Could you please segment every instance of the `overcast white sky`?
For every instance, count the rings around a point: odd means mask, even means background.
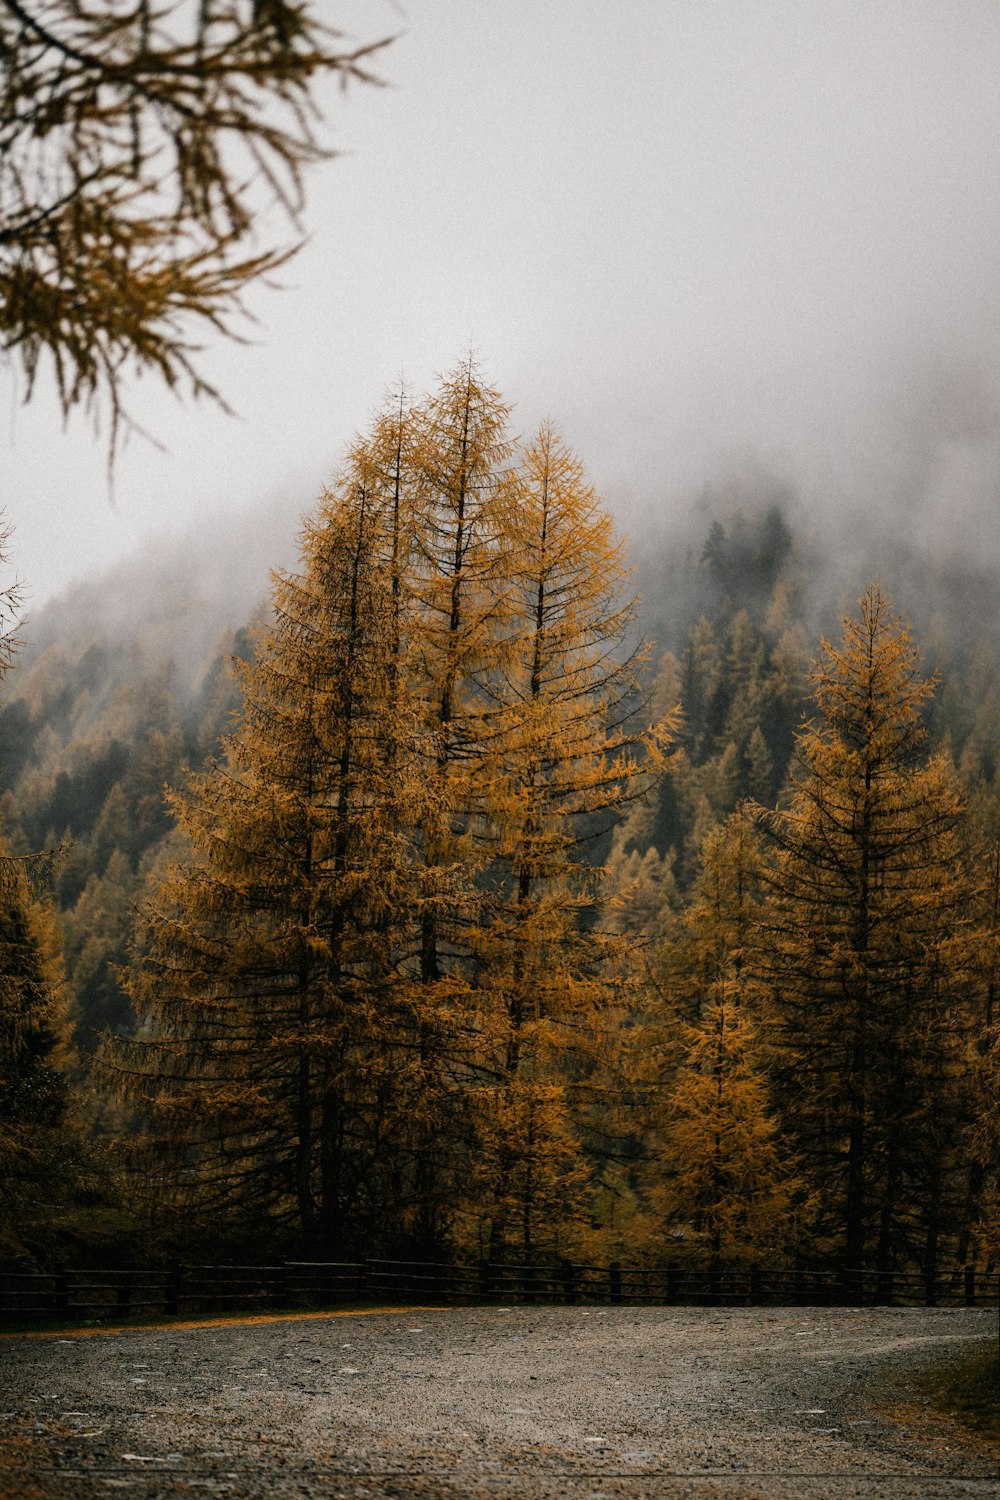
[[[919,534],[995,534],[1000,453],[1000,7],[995,0],[498,0],[330,0],[329,15],[363,39],[402,29],[381,63],[390,87],[332,100],[332,139],[345,154],[314,175],[307,217],[311,243],[284,275],[288,290],[255,295],[260,322],[252,347],[215,346],[204,366],[239,410],[239,421],[140,387],[132,405],[169,451],[133,441],[118,467],[116,509],[108,506],[103,448],[80,418],[64,432],[54,401],[41,395],[23,409],[12,373],[1,373],[2,503],[15,527],[15,562],[36,603],[152,536],[221,509],[232,519],[232,570],[261,500],[285,497],[290,535],[343,448],[401,371],[419,388],[472,347],[514,405],[522,431],[551,414],[616,503],[669,511],[728,468],[756,460],[795,482],[816,505],[860,516],[898,514]]]

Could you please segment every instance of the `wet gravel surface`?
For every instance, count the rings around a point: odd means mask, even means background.
[[[996,1312],[973,1310],[845,1309],[489,1308],[354,1313],[235,1324],[12,1339],[0,1341],[0,1497],[4,1500],[90,1500],[125,1493],[144,1500],[183,1495],[226,1495],[235,1500],[382,1500],[392,1497],[467,1497],[471,1500],[617,1500],[621,1497],[806,1497],[810,1500],[955,1500],[1000,1495],[999,1456],[946,1421],[926,1414],[911,1372],[996,1337]]]

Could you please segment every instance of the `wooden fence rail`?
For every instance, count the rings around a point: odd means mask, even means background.
[[[753,1266],[736,1269],[714,1269],[676,1264],[657,1267],[577,1264],[566,1261],[534,1266],[487,1262],[463,1265],[368,1258],[357,1263],[286,1261],[271,1265],[170,1264],[157,1267],[114,1269],[0,1270],[0,1327],[69,1320],[99,1323],[125,1319],[275,1309],[291,1310],[371,1302],[438,1302],[451,1305],[519,1303],[667,1305],[803,1305],[992,1306],[1000,1302],[1000,1275],[968,1266],[933,1273]]]

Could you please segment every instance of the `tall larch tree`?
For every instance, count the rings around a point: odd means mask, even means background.
[[[43,1255],[57,1225],[59,1203],[71,1195],[73,1140],[68,1118],[71,1099],[68,1066],[70,1059],[70,1024],[53,911],[33,895],[23,871],[11,860],[0,890],[0,1254]]]
[[[662,946],[652,967],[656,999],[639,1041],[638,1077],[644,1085],[649,1132],[647,1187],[655,1232],[653,1248],[660,1256],[691,1254],[715,1267],[778,1253],[792,1242],[804,1192],[781,1134],[762,1054],[759,999],[754,978],[753,952],[760,898],[760,852],[752,825],[740,810],[706,838],[700,871],[674,937]]]
[[[132,991],[147,1030],[135,1043],[121,1043],[133,1092],[145,1092],[152,1106],[157,1145],[170,1144],[198,1170],[188,1174],[197,1208],[265,1235],[286,1233],[329,1254],[378,1225],[379,1144],[391,1130],[386,1068],[395,1043],[406,1046],[406,1018],[392,1011],[391,984],[406,862],[400,804],[414,802],[412,754],[396,690],[399,662],[391,625],[391,520],[362,448],[304,528],[302,574],[275,577],[272,620],[249,663],[236,663],[245,689],[242,719],[226,746],[227,756],[173,797],[174,813],[190,844],[190,857],[172,870],[146,911],[146,936]]]
[[[580,1168],[589,1089],[613,1034],[611,956],[622,940],[599,934],[600,880],[587,851],[588,841],[645,790],[662,770],[672,719],[642,728],[640,676],[647,654],[628,645],[636,611],[622,550],[610,516],[587,479],[582,464],[547,422],[524,450],[517,468],[516,506],[506,517],[502,559],[507,574],[506,629],[485,682],[491,735],[484,748],[490,780],[488,893],[477,947],[483,1086],[479,1093],[479,1129],[483,1159],[491,1164],[493,1181],[481,1204],[489,1218],[488,1250],[512,1245],[526,1258],[555,1246],[582,1211]],[[530,1139],[535,1170],[526,1173],[523,1142]]]
[[[967,1078],[974,1116],[967,1172],[967,1200],[964,1206],[958,1256],[963,1264],[995,1263],[1000,1249],[1000,1230],[996,1227],[1000,1202],[1000,949],[1000,800],[993,789],[981,794],[975,810],[972,865],[975,887],[975,918],[971,951],[975,999]]]
[[[475,832],[487,820],[492,791],[487,750],[494,733],[495,707],[486,686],[508,627],[510,584],[503,543],[515,502],[511,461],[514,448],[507,429],[509,409],[470,359],[446,376],[421,410],[416,559],[412,604],[431,763],[427,768],[440,793],[438,815],[425,832],[426,867],[443,873],[456,864],[473,867],[480,862]],[[422,915],[421,977],[430,984],[443,977],[449,966],[449,950],[468,946],[449,922],[456,904],[449,896],[443,905],[427,898]]]
[[[421,702],[424,804],[413,825],[420,869],[415,965],[421,988],[420,1050],[427,1126],[416,1144],[418,1222],[415,1228],[416,1248],[431,1254],[447,1243],[467,1162],[468,1115],[477,1054],[475,939],[482,920],[480,875],[486,859],[494,786],[488,749],[497,731],[497,708],[485,684],[504,642],[509,590],[503,541],[513,504],[512,443],[508,430],[509,409],[470,357],[443,377],[415,413],[414,560],[404,587],[415,660],[414,692]]]
[[[954,1186],[946,1171],[958,1118],[954,1095],[962,1073],[968,1013],[967,975],[958,940],[966,920],[967,891],[961,864],[962,797],[945,757],[927,755],[924,715],[934,685],[921,678],[911,634],[876,583],[859,599],[857,613],[844,619],[840,644],[825,642],[811,679],[818,714],[799,734],[788,810],[756,814],[776,853],[767,868],[768,894],[758,952],[758,977],[771,993],[768,1038],[786,1128],[796,1142],[818,1201],[814,1245],[849,1271],[873,1265],[886,1276],[901,1263],[935,1264]]]
[[[0,1255],[44,1254],[58,1215],[52,1200],[70,1196],[70,1160],[74,1144],[68,1125],[69,1106],[70,1016],[54,913],[47,900],[39,899],[36,887],[51,884],[51,854],[14,854],[0,847]],[[7,675],[17,650],[22,591],[16,581],[0,590],[0,681]],[[11,530],[0,520],[0,565],[7,563]]]

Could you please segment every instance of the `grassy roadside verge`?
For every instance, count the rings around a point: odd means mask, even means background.
[[[914,1382],[932,1410],[954,1420],[971,1433],[1000,1447],[1000,1364],[996,1340],[991,1341],[973,1352],[921,1373]]]

